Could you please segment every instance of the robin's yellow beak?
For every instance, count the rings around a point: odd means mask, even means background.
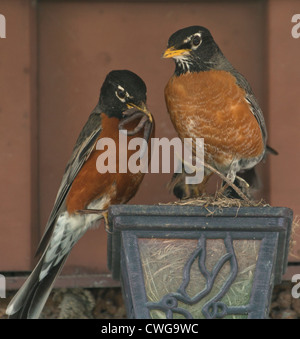
[[[169,47],[165,52],[164,51],[163,58],[171,58],[184,55],[189,53],[192,50],[190,49],[177,49],[173,47]]]
[[[144,113],[148,116],[149,121],[152,123],[153,119],[153,118],[145,103],[142,103],[138,106],[132,103],[128,103],[127,106],[130,110],[130,108],[135,108]]]

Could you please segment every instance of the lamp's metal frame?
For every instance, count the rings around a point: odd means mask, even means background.
[[[113,274],[113,278],[121,280],[128,317],[133,318],[150,319],[150,309],[157,309],[163,311],[167,318],[173,318],[174,313],[179,313],[186,318],[192,318],[191,314],[183,308],[178,307],[178,300],[190,305],[198,302],[211,288],[214,281],[213,277],[209,278],[206,289],[193,298],[189,297],[185,290],[188,283],[188,274],[184,274],[182,283],[178,290],[165,296],[157,303],[148,303],[144,282],[138,242],[138,238],[198,239],[198,246],[196,251],[187,263],[184,270],[187,272],[192,261],[198,259],[201,252],[205,251],[205,239],[223,239],[228,252],[226,260],[229,260],[231,267],[230,277],[218,294],[203,307],[202,311],[204,318],[220,318],[233,314],[246,314],[248,318],[266,318],[268,314],[270,301],[273,285],[279,283],[287,265],[289,243],[293,214],[290,209],[278,207],[257,207],[225,208],[221,209],[213,207],[206,208],[197,206],[185,205],[165,205],[151,206],[119,205],[110,207],[109,216],[110,230],[108,240],[108,265]],[[252,286],[252,291],[248,305],[230,307],[224,304],[221,300],[235,278],[238,269],[234,251],[231,242],[238,239],[248,239],[261,240],[260,248]],[[205,271],[205,267],[199,264],[200,272],[208,275],[213,273]]]

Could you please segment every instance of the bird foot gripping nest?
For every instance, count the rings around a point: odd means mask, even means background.
[[[237,194],[239,196],[250,206],[254,206],[254,202],[248,198],[246,194],[238,187],[227,177],[213,167],[206,163],[203,165],[210,171],[216,174],[226,183],[216,194],[216,195],[220,195],[219,196],[223,194],[226,188],[231,187]],[[249,188],[249,184],[242,178],[238,176],[235,177],[242,185],[247,191]]]
[[[173,192],[175,196],[181,200],[194,199],[208,197],[205,193],[205,188],[208,181],[212,174],[215,174],[224,181],[222,187],[215,192],[215,195],[210,197],[211,199],[216,200],[225,198],[245,201],[248,206],[255,206],[255,202],[250,198],[250,185],[241,177],[235,175],[235,180],[238,181],[240,188],[229,178],[210,165],[205,162],[201,162],[202,166],[210,173],[204,177],[203,181],[199,184],[185,184],[185,178],[186,174],[174,174],[171,180],[167,186],[168,190]],[[230,187],[234,194],[228,194],[228,190]]]

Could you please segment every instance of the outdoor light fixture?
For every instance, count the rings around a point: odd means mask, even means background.
[[[278,207],[230,207],[226,208],[171,205],[143,206],[137,205],[116,205],[110,207],[109,216],[110,230],[108,238],[108,265],[114,278],[121,280],[128,317],[144,319],[157,318],[177,319],[184,318],[267,318],[273,285],[279,283],[287,265],[288,248],[293,214],[290,209]]]

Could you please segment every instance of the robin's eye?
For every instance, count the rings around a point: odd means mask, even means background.
[[[199,35],[195,35],[192,40],[193,47],[194,46],[198,46],[201,42],[201,37]]]
[[[118,89],[117,92],[117,94],[120,99],[124,99],[126,96],[126,92],[124,90]]]
[[[123,102],[125,102],[127,94],[125,90],[119,86],[116,92],[115,92],[117,97]]]

